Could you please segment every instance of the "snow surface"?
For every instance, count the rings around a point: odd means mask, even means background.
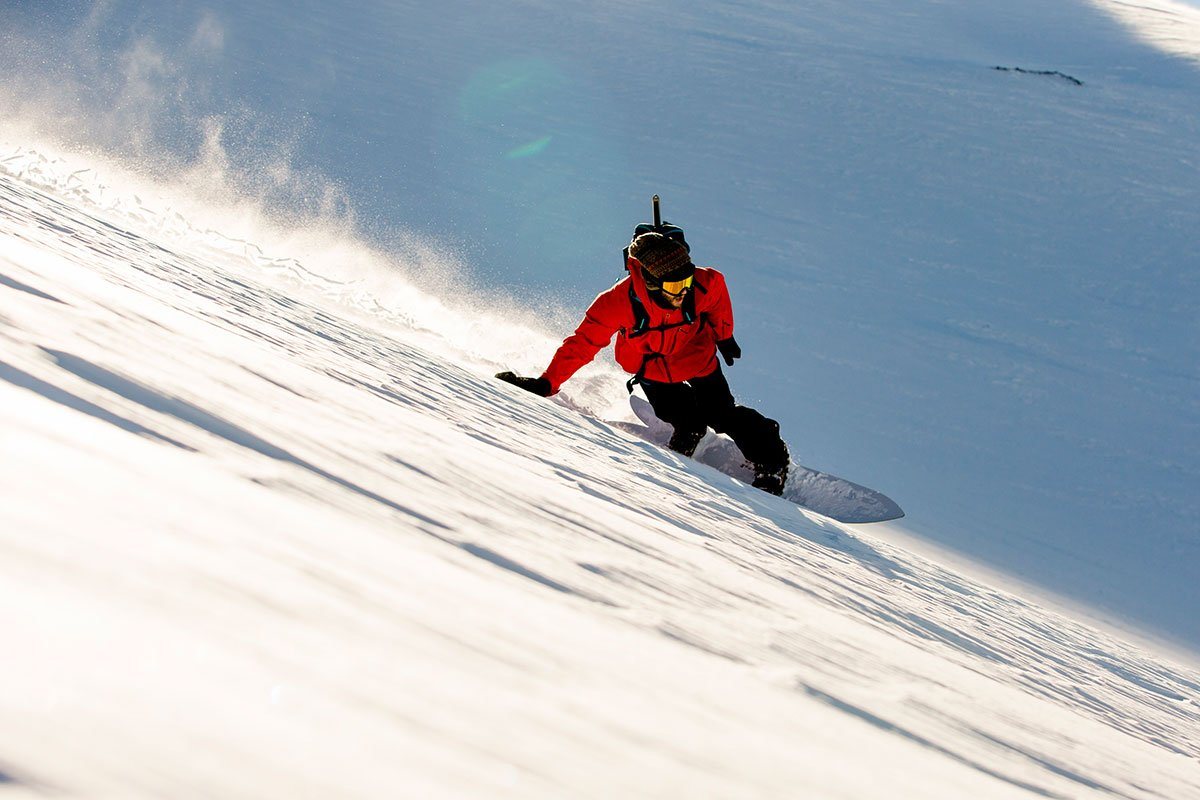
[[[1200,308],[1195,233],[1200,227],[1200,84],[1193,7],[1166,0],[984,4],[889,0],[855,3],[491,3],[154,4],[111,0],[0,6],[0,620],[0,797],[650,796],[753,797],[1199,797],[1200,503]],[[619,274],[614,255],[657,191],[702,260],[730,273],[745,357],[730,373],[737,394],[779,420],[799,460],[887,492],[907,510],[906,526],[849,527],[810,515],[603,423],[630,419],[620,373],[602,358],[547,404],[486,378],[499,367],[538,371],[589,299]]]
[[[331,283],[331,265],[270,256],[135,195],[122,196],[73,164],[29,150],[0,159],[0,539],[6,657],[0,661],[0,797],[956,797],[1200,798],[1200,673],[889,544],[886,525],[860,530],[815,516],[562,405],[532,397],[487,377],[487,365],[421,325],[410,310],[439,305],[415,287],[392,284],[393,308],[360,283]]]

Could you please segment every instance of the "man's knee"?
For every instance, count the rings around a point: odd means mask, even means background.
[[[727,407],[716,409],[711,421],[712,427],[719,432],[726,433],[733,436],[739,433],[746,433],[760,436],[773,434],[777,435],[779,430],[778,423],[767,418],[755,410],[745,406],[731,404]]]

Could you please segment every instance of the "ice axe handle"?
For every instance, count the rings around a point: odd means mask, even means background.
[[[652,197],[653,217],[653,222],[656,229],[660,228],[662,223],[661,217],[660,202],[660,197],[656,194]]]

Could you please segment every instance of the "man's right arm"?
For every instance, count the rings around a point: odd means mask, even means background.
[[[563,341],[542,376],[549,382],[552,394],[557,393],[561,385],[581,368],[592,361],[596,355],[610,343],[614,334],[620,329],[625,320],[621,312],[620,299],[624,296],[620,289],[624,284],[619,285],[598,296],[588,309],[582,321],[574,333]]]

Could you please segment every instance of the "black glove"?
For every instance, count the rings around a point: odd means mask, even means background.
[[[543,377],[539,377],[535,378],[518,376],[510,371],[505,371],[496,374],[495,377],[541,397],[548,397],[551,393],[551,386],[548,380]]]
[[[732,366],[735,360],[741,357],[742,353],[740,348],[733,337],[716,342],[717,347],[724,359],[727,366]]]

